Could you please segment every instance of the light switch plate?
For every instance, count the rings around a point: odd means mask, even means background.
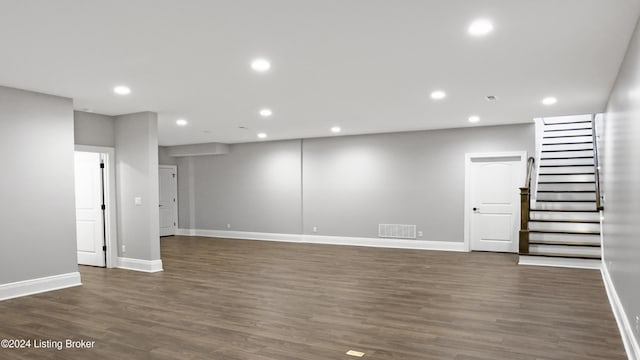
[[[142,204],[142,198],[140,197],[135,197],[134,200],[135,205],[137,206],[141,206]]]

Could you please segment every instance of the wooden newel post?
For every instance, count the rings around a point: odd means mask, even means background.
[[[519,237],[519,254],[529,254],[529,231],[528,227],[529,219],[530,193],[528,187],[520,188],[521,206],[521,217]]]

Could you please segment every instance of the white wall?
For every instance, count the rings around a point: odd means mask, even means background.
[[[318,235],[361,237],[377,237],[377,223],[415,224],[425,232],[424,240],[463,242],[465,153],[472,152],[534,151],[534,124],[518,125],[371,135],[268,142],[232,145],[228,154],[222,155],[179,158],[179,227],[210,230],[228,230],[226,224],[232,224],[229,230],[297,234],[314,234],[311,227],[318,226]]]
[[[636,316],[640,316],[640,162],[640,29],[636,28],[616,82],[612,90],[605,117],[602,166],[604,174],[603,178],[606,197],[604,204],[603,243],[604,261],[623,307],[637,343],[640,343],[640,335],[636,326]]]
[[[160,260],[159,234],[158,153],[157,122],[157,113],[143,112],[134,114],[123,115],[115,117],[115,136],[116,158],[117,196],[119,255],[124,257],[145,260]],[[137,206],[134,202],[135,197],[141,197],[142,205]],[[122,245],[126,245],[126,252],[122,252]]]
[[[74,111],[74,130],[75,144],[110,147],[115,147],[115,125],[114,118],[110,116],[80,111]]]
[[[72,99],[64,98],[4,87],[0,87],[0,162],[3,166],[2,176],[0,218],[2,233],[0,237],[0,284],[69,273],[77,271],[74,177],[74,128]]]

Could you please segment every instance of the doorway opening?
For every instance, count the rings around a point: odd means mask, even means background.
[[[115,188],[114,157],[115,153],[114,148],[76,145],[75,150],[75,184],[76,218],[77,256],[79,265],[85,265],[112,268],[117,266],[116,213]]]
[[[465,243],[468,251],[476,251],[507,252],[513,253],[518,251],[518,238],[520,219],[520,206],[519,187],[523,186],[525,180],[527,153],[523,152],[509,152],[506,153],[466,154],[465,168]]]

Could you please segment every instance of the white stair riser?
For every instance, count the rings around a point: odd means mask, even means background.
[[[591,130],[592,128],[591,123],[571,123],[567,124],[549,124],[544,126],[544,130],[562,130],[583,129],[587,129]]]
[[[596,212],[565,212],[543,211],[538,212],[534,211],[530,211],[530,220],[561,220],[590,221],[600,221],[600,214]]]
[[[529,223],[529,229],[532,231],[551,231],[582,232],[599,232],[600,228],[600,223],[585,223],[549,222],[537,222],[533,221]]]
[[[590,136],[568,137],[561,137],[543,138],[542,143],[544,145],[548,144],[571,143],[579,143],[592,142],[592,135],[588,135]]]
[[[543,241],[553,241],[569,243],[590,242],[588,243],[600,244],[600,235],[586,234],[573,234],[551,233],[542,233],[530,232],[529,237],[530,241],[534,241],[538,240]]]
[[[546,191],[544,190],[551,191],[595,191],[595,183],[539,183],[537,189],[539,191]]]
[[[596,210],[596,206],[595,202],[536,202],[534,209],[547,210],[570,210],[568,211],[575,210]]]
[[[575,246],[551,245],[531,244],[529,248],[529,253],[542,254],[563,254],[577,256],[600,256],[601,252],[600,247],[582,246]]]
[[[563,166],[559,167],[540,167],[540,175],[549,174],[556,174],[561,173],[559,174],[572,173],[592,173],[595,171],[594,166]]]
[[[591,192],[583,193],[572,193],[568,192],[558,193],[552,193],[538,192],[537,196],[537,200],[569,201],[588,200],[595,201],[595,193]]]
[[[539,182],[594,182],[595,177],[591,174],[585,175],[547,175],[539,174]]]
[[[549,144],[547,145],[542,145],[542,151],[557,151],[578,150],[588,150],[592,149],[592,145],[590,144]],[[543,157],[547,157],[546,156],[547,153],[543,153]]]
[[[544,137],[552,137],[573,136],[592,136],[592,130],[593,129],[590,128],[586,129],[572,130],[554,131],[550,131],[544,132]]]
[[[568,159],[540,159],[540,166],[557,165],[579,165],[594,166],[594,158],[570,158]]]
[[[565,151],[547,152],[543,153],[541,161],[544,161],[544,158],[570,158],[588,156],[593,158],[594,154],[592,149],[588,149],[590,150],[572,151]]]

